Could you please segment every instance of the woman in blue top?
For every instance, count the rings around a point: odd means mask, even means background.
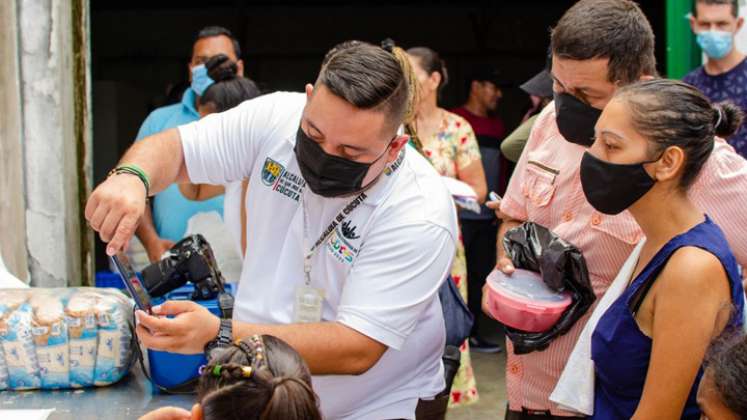
[[[651,80],[622,88],[604,110],[596,126],[596,141],[583,157],[580,171],[583,190],[590,204],[602,213],[616,214],[628,209],[647,237],[628,287],[603,315],[592,336],[592,355],[595,365],[595,419],[653,419],[700,418],[695,394],[702,374],[702,362],[709,344],[717,337],[741,326],[744,301],[738,267],[721,230],[688,199],[687,192],[713,149],[714,135],[727,136],[741,124],[741,111],[731,104],[712,105],[698,90],[679,81]]]

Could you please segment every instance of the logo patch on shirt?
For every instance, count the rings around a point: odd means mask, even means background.
[[[264,164],[261,177],[264,184],[268,186],[272,185],[274,183],[284,170],[284,168],[282,165],[270,158],[267,158]]]
[[[351,226],[350,221],[346,221],[342,224],[341,228],[341,232],[343,236],[344,237],[351,240],[359,239],[361,237],[355,233],[355,231],[357,227],[355,226]]]
[[[338,227],[330,236],[330,238],[327,242],[327,250],[332,255],[340,262],[347,265],[352,265],[355,257],[358,254],[359,250],[347,241],[341,231]]]
[[[272,190],[284,195],[298,202],[300,198],[300,194],[306,183],[301,176],[289,171],[281,164],[268,157],[265,162],[261,174],[261,178],[264,185],[271,187]]]

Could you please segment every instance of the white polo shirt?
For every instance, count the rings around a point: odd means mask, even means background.
[[[418,398],[431,398],[444,389],[442,358],[445,341],[444,323],[437,290],[450,271],[457,235],[456,212],[451,198],[438,175],[428,162],[409,146],[365,194],[367,198],[338,225],[312,257],[311,285],[325,291],[322,320],[342,323],[386,345],[388,349],[376,365],[362,375],[314,376],[313,385],[320,398],[322,411],[326,419],[357,419],[413,418]],[[307,242],[312,245],[336,217],[355,197],[323,198],[306,189],[293,150],[306,98],[304,94],[282,92],[256,98],[224,113],[211,115],[191,124],[179,127],[188,174],[193,183],[223,184],[250,178],[247,206],[247,250],[234,313],[237,320],[253,323],[287,324],[292,322],[296,287],[304,283],[304,218],[300,200],[302,191],[309,221]]]

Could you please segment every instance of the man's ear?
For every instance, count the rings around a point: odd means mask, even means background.
[[[696,23],[696,21],[695,17],[691,13],[688,20],[689,20],[690,27],[693,33],[696,33],[695,27]]]
[[[390,144],[387,159],[387,163],[390,163],[397,159],[399,155],[401,150],[406,146],[410,139],[409,135],[404,134],[396,136]]]
[[[244,77],[244,63],[242,59],[240,59],[236,62],[237,68],[237,75],[240,76]]]
[[[313,95],[314,86],[311,84],[306,84],[305,89],[305,90],[307,97],[307,101],[310,100]]]
[[[740,16],[739,18],[738,16],[736,27],[736,32],[739,32],[741,29],[744,23],[744,18]]]
[[[480,88],[480,82],[476,80],[473,80],[470,85],[470,94],[474,92],[478,89]]]

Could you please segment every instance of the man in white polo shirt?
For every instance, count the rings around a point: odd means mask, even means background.
[[[270,334],[285,340],[302,355],[314,375],[313,385],[320,398],[323,415],[329,419],[367,419],[412,418],[419,400],[430,400],[445,388],[441,360],[444,344],[444,322],[436,291],[448,273],[455,250],[456,215],[453,203],[440,178],[424,158],[407,146],[408,136],[397,135],[398,127],[411,115],[413,93],[408,59],[400,48],[383,49],[366,43],[348,42],[332,50],[325,59],[315,86],[307,85],[306,94],[278,93],[251,100],[229,111],[154,136],[150,141],[136,143],[123,158],[118,170],[94,191],[85,210],[88,221],[108,244],[110,256],[126,243],[143,211],[146,196],[177,182],[221,184],[249,177],[247,251],[232,324],[223,322],[192,302],[167,302],[155,311],[157,315],[177,315],[167,319],[139,313],[138,336],[146,347],[182,353],[199,353],[217,339],[245,337],[254,334]]]

